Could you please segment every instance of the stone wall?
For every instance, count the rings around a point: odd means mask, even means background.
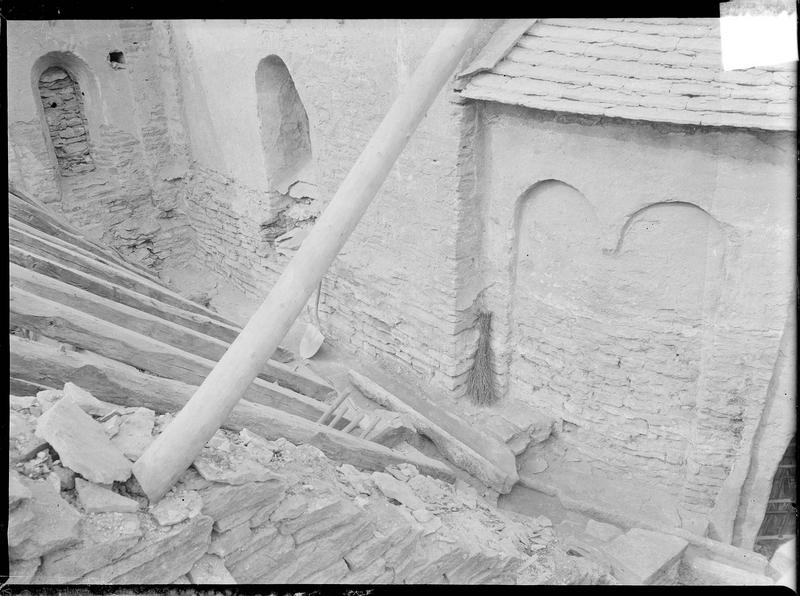
[[[480,498],[474,489],[462,483],[455,486],[419,474],[410,463],[387,468],[385,472],[363,473],[348,464],[336,465],[314,446],[296,446],[282,438],[271,443],[243,429],[239,434],[220,430],[168,494],[151,506],[130,474],[130,465],[171,419],[171,414],[156,415],[146,408],[122,408],[98,400],[70,383],[62,391],[48,390],[31,397],[12,396],[9,484],[9,558],[12,583],[108,584],[195,583],[555,583],[614,581],[600,567],[569,559],[557,545],[550,521],[546,517],[530,518],[498,510]]]
[[[186,151],[180,144],[180,117],[171,70],[158,61],[169,36],[160,28],[160,36],[152,34],[153,26],[150,22],[82,21],[18,22],[9,27],[9,178],[12,185],[53,206],[92,238],[104,241],[132,259],[157,267],[170,253],[187,253],[191,237],[184,210],[176,209],[182,191],[175,183],[185,169]],[[125,62],[110,62],[111,52],[121,53]],[[52,73],[66,73],[67,77],[54,78]],[[175,168],[176,160],[185,166]]]
[[[688,512],[709,513],[743,446],[749,442],[761,415],[790,298],[793,260],[791,246],[794,212],[790,135],[662,126],[554,115],[492,104],[483,104],[484,153],[491,156],[480,172],[479,193],[482,206],[468,224],[479,230],[482,217],[481,267],[474,269],[472,284],[482,292],[483,305],[495,314],[494,345],[505,408],[522,401],[563,421],[560,438],[576,459],[590,462],[596,473],[651,483],[676,496]]]

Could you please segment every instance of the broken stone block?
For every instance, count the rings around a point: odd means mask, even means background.
[[[144,535],[135,546],[126,552],[125,556],[110,564],[88,573],[75,582],[82,584],[126,584],[169,583],[188,573],[196,561],[204,554],[208,548],[213,520],[207,516],[200,515],[179,524],[165,528],[155,525],[146,528]]]
[[[9,400],[11,409],[16,411],[23,410],[27,410],[31,408],[35,403],[35,397],[31,396],[22,396],[10,395]]]
[[[394,477],[382,472],[373,472],[371,475],[372,480],[380,490],[387,498],[392,499],[407,506],[412,510],[425,508],[425,504],[420,499],[408,485],[399,481]]]
[[[260,579],[282,564],[283,560],[294,552],[295,546],[292,537],[280,534],[273,526],[262,528],[255,532],[251,541],[240,550],[225,559],[226,566],[238,583],[250,583]]]
[[[297,545],[318,539],[331,531],[335,528],[348,525],[364,514],[363,510],[347,500],[341,500],[338,507],[330,509],[328,515],[314,523],[305,524],[300,528],[295,530],[292,534]],[[301,521],[305,521],[305,516],[294,520],[296,522]],[[287,527],[284,523],[281,527],[282,532]]]
[[[193,466],[207,480],[220,483],[235,485],[241,485],[251,482],[261,482],[276,478],[276,474],[269,469],[261,462],[250,456],[249,452],[241,446],[231,445],[229,452],[215,449],[204,448],[200,455],[195,459]],[[267,456],[262,453],[262,460]]]
[[[66,549],[55,551],[45,556],[41,567],[35,578],[36,583],[65,583],[73,581],[95,570],[108,565],[123,557],[138,541],[143,534],[138,516],[132,513],[100,513],[89,515],[82,519],[80,531],[81,543]]]
[[[687,541],[679,537],[638,528],[634,528],[604,545],[605,552],[613,558],[612,569],[615,576],[621,583],[642,584],[649,584],[654,582],[659,574],[669,569],[677,562],[688,545]],[[620,563],[623,568],[618,568],[614,561]]]
[[[433,516],[425,522],[421,522],[423,527],[423,537],[433,533],[437,532],[441,528],[443,524],[440,518]]]
[[[36,394],[36,400],[44,413],[48,410],[63,397],[63,391],[51,389],[41,391]]]
[[[623,531],[616,526],[591,519],[587,522],[585,531],[588,534],[604,541],[609,541],[623,534]]]
[[[136,461],[153,440],[152,432],[155,421],[155,414],[152,410],[145,408],[136,408],[134,411],[123,416],[118,432],[111,438],[111,442],[131,461]]]
[[[32,416],[14,411],[9,412],[9,463],[24,462],[35,456],[41,451],[47,449],[47,444],[42,438],[35,436],[35,420]]]
[[[66,398],[70,399],[85,412],[91,416],[102,417],[120,409],[118,406],[104,402],[96,398],[88,391],[68,381],[64,386],[62,394]]]
[[[796,538],[792,538],[792,539],[780,545],[775,551],[770,561],[770,565],[782,574],[795,570],[796,566]]]
[[[81,505],[86,513],[104,513],[108,512],[135,513],[138,509],[138,503],[131,499],[125,497],[107,489],[86,481],[81,478],[75,478],[75,485]]]
[[[58,477],[60,484],[60,490],[72,490],[75,486],[75,472],[59,465],[54,465],[51,472]]]
[[[19,585],[30,584],[41,562],[41,558],[37,558],[19,561],[9,561],[8,576],[8,584]]]
[[[8,474],[9,478],[8,485],[9,489],[8,496],[8,500],[9,510],[13,509],[18,504],[24,500],[31,498],[31,491],[23,484],[22,477],[16,470],[9,469]]]
[[[60,496],[51,483],[44,480],[33,481],[23,477],[21,481],[31,494],[31,498],[14,510],[12,514],[24,507],[29,511],[21,510],[20,515],[25,517],[30,516],[24,523],[25,527],[23,534],[27,534],[27,538],[22,541],[11,540],[11,528],[9,528],[9,546],[8,551],[9,559],[15,560],[36,558],[52,551],[70,546],[79,541],[79,528],[80,514]],[[11,526],[11,513],[9,522]]]
[[[122,423],[122,416],[115,415],[101,423],[102,426],[108,437],[111,438],[118,434]]]
[[[235,584],[236,581],[225,566],[223,560],[217,556],[207,554],[200,558],[193,566],[187,575],[193,584]]]
[[[424,524],[430,521],[435,518],[434,514],[429,511],[425,509],[419,509],[412,511],[412,514],[419,523]]]
[[[25,500],[8,513],[7,537],[9,557],[13,559],[12,554],[33,534],[34,529],[32,523],[34,516],[34,510],[29,500]]]
[[[203,506],[202,499],[197,491],[182,491],[176,492],[172,491],[163,497],[155,506],[151,507],[150,512],[162,527],[176,524],[200,514]]]
[[[125,481],[131,474],[131,462],[110,442],[101,426],[70,400],[62,398],[39,418],[36,429],[36,435],[48,442],[59,455],[63,465],[82,475],[86,479],[99,484],[110,484],[115,481]]]

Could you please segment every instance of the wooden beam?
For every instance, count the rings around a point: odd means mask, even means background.
[[[128,306],[100,297],[81,289],[10,263],[9,272],[11,285],[42,298],[67,306],[190,353],[216,362],[224,353],[228,346],[226,342]],[[297,369],[275,361],[268,361],[258,376],[262,380],[282,386],[315,399],[324,400],[334,391],[333,387],[316,378],[304,376],[302,367]]]
[[[88,351],[63,351],[56,347],[10,335],[10,369],[12,376],[34,383],[60,387],[68,380],[93,393],[98,399],[123,406],[135,406],[146,407],[161,413],[178,411],[195,393],[198,387],[170,379],[157,377],[140,372],[135,368]],[[409,463],[415,465],[421,473],[450,482],[455,481],[455,472],[446,464],[419,454],[403,454],[380,445],[276,409],[242,400],[232,410],[222,427],[236,432],[245,428],[270,440],[275,440],[282,437],[296,444],[309,444],[321,449],[329,458],[367,470],[383,470],[387,465]]]
[[[29,330],[36,334],[69,344],[76,347],[96,352],[154,374],[192,384],[199,384],[214,367],[214,361],[194,355],[147,336],[95,317],[89,314],[35,295],[12,285],[10,289],[10,303],[9,322],[11,327]],[[323,403],[275,384],[255,378],[252,384],[245,389],[245,399],[275,407],[311,420],[316,420],[324,411],[325,407]],[[346,425],[349,419],[341,424]]]
[[[351,381],[364,396],[389,409],[406,416],[420,434],[427,436],[439,449],[444,456],[458,467],[468,472],[492,488],[503,494],[507,494],[518,480],[514,454],[508,449],[508,456],[499,464],[489,460],[406,404],[396,396],[362,375],[350,370],[348,374]]]
[[[109,282],[180,308],[207,316],[221,322],[228,323],[223,317],[185,298],[154,281],[149,280],[116,266],[106,264],[78,253],[71,249],[53,242],[26,232],[10,222],[9,227],[9,239],[10,243],[26,250],[87,273]]]
[[[478,30],[478,21],[448,21],[393,105],[332,199],[262,304],[190,401],[134,464],[133,472],[150,501],[158,501],[196,457],[205,443],[223,423],[257,373],[285,335],[361,218],[415,129],[453,72]]]
[[[98,259],[110,261],[120,266],[158,281],[158,276],[141,265],[127,261],[120,255],[111,249],[99,245],[85,238],[77,228],[66,223],[63,217],[51,212],[45,205],[15,190],[9,189],[9,215],[16,220],[49,235],[60,239],[71,245],[80,247],[94,254]]]
[[[17,247],[9,245],[9,261],[23,268],[87,291],[97,296],[103,297],[213,337],[229,343],[234,340],[240,331],[239,327],[224,324],[200,314],[187,311],[114,284]],[[293,354],[280,346],[275,353],[275,357],[288,361],[293,359]]]

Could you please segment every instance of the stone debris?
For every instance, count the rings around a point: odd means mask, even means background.
[[[42,450],[47,448],[47,443],[39,437],[35,436],[35,417],[29,414],[12,410],[9,414],[9,461],[12,463],[25,462],[38,454]]]
[[[155,506],[151,507],[150,512],[161,526],[166,526],[173,525],[194,517],[201,513],[204,502],[197,491],[171,491],[160,500]]]
[[[391,475],[381,472],[374,472],[370,475],[372,480],[383,494],[389,499],[393,499],[413,510],[418,509],[425,509],[425,504],[408,485],[399,481]]]
[[[35,583],[65,583],[74,581],[97,569],[109,565],[118,560],[128,551],[137,544],[143,533],[139,517],[132,513],[108,513],[90,514],[82,519],[80,531],[81,542],[75,546],[46,555],[35,579]]]
[[[21,512],[15,523],[15,528],[20,528],[12,534],[12,515],[9,516],[9,545],[8,552],[10,560],[30,559],[44,555],[52,551],[68,547],[79,541],[79,522],[82,515],[60,496],[51,483],[45,480],[32,480],[22,477],[21,482],[31,492],[31,497],[11,513]],[[18,540],[22,536],[26,537],[22,540]],[[18,526],[21,521],[23,527]]]
[[[204,448],[193,464],[194,468],[207,480],[226,484],[239,485],[251,482],[261,482],[274,478],[275,474],[264,466],[272,459],[272,451],[268,449],[259,449],[256,443],[250,449],[227,441],[223,450],[214,448],[212,437],[211,445]],[[256,459],[250,455],[255,451],[261,456]]]
[[[152,432],[155,421],[155,412],[146,408],[137,408],[133,411],[123,416],[117,433],[110,440],[123,455],[132,461],[136,461],[153,440]]]
[[[115,405],[104,402],[96,398],[89,392],[70,382],[66,382],[63,389],[62,395],[69,398],[85,412],[90,415],[96,417],[102,417],[120,409],[120,407]]]
[[[17,411],[24,410],[28,410],[35,405],[36,401],[34,396],[23,396],[9,395],[9,401],[11,409]]]
[[[64,394],[62,390],[49,389],[41,391],[36,394],[36,401],[41,408],[43,413],[45,412],[62,398]]]
[[[187,575],[193,584],[233,584],[237,583],[225,566],[223,561],[219,556],[213,555],[205,555],[197,561]]]
[[[132,513],[138,511],[138,503],[131,499],[122,496],[112,491],[82,479],[83,478],[75,478],[75,486],[81,505],[86,513],[104,513],[109,512]]]
[[[69,399],[61,399],[43,414],[38,420],[35,434],[49,443],[58,454],[63,465],[71,469],[91,481],[100,484],[109,484],[115,481],[125,481],[131,475],[131,463],[108,439],[102,427]]]
[[[82,479],[44,454],[50,480],[33,481],[12,470],[9,475],[17,481],[9,531],[9,553],[15,561],[30,561],[32,583],[166,583],[191,581],[195,583],[382,583],[433,583],[444,581],[464,583],[533,581],[533,572],[518,578],[519,569],[535,560],[547,560],[556,543],[547,518],[518,520],[510,513],[493,510],[474,488],[461,481],[454,486],[423,475],[411,464],[392,465],[387,472],[364,472],[348,464],[336,465],[314,446],[296,446],[285,440],[267,441],[246,429],[237,434],[220,430],[208,444],[194,466],[182,474],[172,491],[149,508],[134,477],[127,475],[123,484]],[[95,444],[98,433],[104,439],[102,453],[115,448],[101,427],[67,397],[46,410],[44,429],[59,442],[64,467],[71,463],[63,454],[80,454],[75,438],[55,424],[54,416],[83,424],[89,421],[92,432],[79,435]],[[67,507],[65,519],[50,519],[34,506],[41,500],[28,484],[34,484]],[[58,489],[68,490],[66,497],[81,503],[88,512],[82,516],[58,495]],[[536,582],[554,578],[537,565]],[[87,513],[123,506],[127,512]],[[138,410],[116,418],[144,417]],[[165,418],[152,416],[155,428]],[[69,479],[74,483],[75,493],[65,487]]]
[[[55,464],[52,468],[52,473],[58,477],[60,484],[60,490],[72,490],[75,486],[75,472],[69,469],[63,467],[59,464]]]
[[[106,434],[110,439],[119,433],[121,427],[122,421],[122,416],[115,415],[101,423],[102,427]]]
[[[23,483],[21,475],[17,472],[15,470],[9,469],[8,478],[8,501],[9,511],[10,511],[23,501],[29,499],[31,496],[31,492]]]

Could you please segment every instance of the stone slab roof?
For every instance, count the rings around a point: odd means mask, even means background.
[[[719,19],[672,19],[544,19],[536,21],[492,68],[474,75],[461,92],[464,97],[554,111],[673,123],[714,126],[731,126],[772,130],[795,130],[796,63],[723,72],[721,64]]]

